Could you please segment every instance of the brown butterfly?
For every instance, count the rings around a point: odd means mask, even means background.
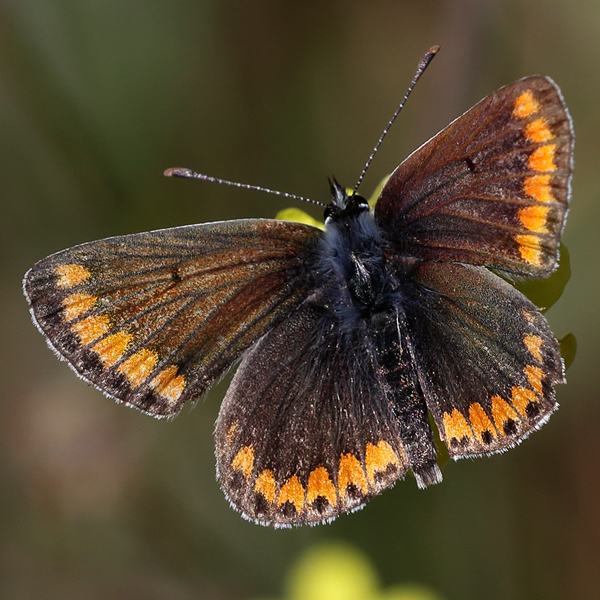
[[[186,402],[195,402],[237,361],[242,359],[221,407],[215,430],[218,478],[231,505],[249,520],[278,527],[325,522],[353,510],[412,470],[420,488],[442,481],[427,412],[431,413],[453,459],[491,454],[513,447],[546,422],[557,406],[553,386],[565,380],[557,342],[538,309],[490,268],[517,277],[547,277],[555,268],[569,201],[573,139],[572,123],[558,87],[549,78],[534,76],[507,85],[477,104],[407,158],[388,179],[373,212],[361,197],[332,182],[324,231],[305,224],[263,219],[209,223],[110,238],[69,248],[40,261],[26,274],[24,287],[34,321],[54,351],[82,377],[107,395],[159,418],[176,416]]]

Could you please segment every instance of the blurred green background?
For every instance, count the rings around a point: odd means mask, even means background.
[[[360,558],[373,578],[373,598],[508,599],[596,599],[600,585],[599,308],[600,284],[598,150],[600,135],[600,3],[596,0],[452,0],[278,2],[271,0],[4,0],[0,6],[0,215],[2,416],[0,431],[0,598],[189,599],[302,598],[290,582],[303,564],[311,582],[322,581],[305,566],[332,547]],[[204,221],[275,215],[285,205],[276,197],[204,183],[163,178],[164,168],[183,165],[219,177],[270,187],[328,201],[327,176],[352,186],[379,134],[403,94],[421,54],[435,42],[443,46],[384,145],[362,187],[365,195],[412,150],[486,94],[522,76],[538,73],[552,76],[560,85],[573,116],[577,136],[572,210],[563,238],[571,253],[573,276],[561,300],[546,314],[557,337],[573,331],[579,340],[578,355],[558,393],[561,409],[542,430],[507,455],[445,465],[443,485],[419,492],[412,477],[370,502],[365,510],[318,528],[274,531],[245,522],[226,503],[215,481],[212,429],[227,382],[218,385],[204,403],[168,424],[116,405],[82,382],[52,355],[30,321],[21,289],[22,274],[39,258],[77,243],[113,235]],[[390,590],[417,590],[397,597]]]

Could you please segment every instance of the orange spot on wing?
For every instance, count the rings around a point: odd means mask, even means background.
[[[97,300],[97,297],[86,293],[76,293],[64,298],[62,302],[63,306],[63,316],[66,321],[71,321],[91,310],[94,306]]]
[[[367,493],[368,488],[365,474],[357,458],[351,454],[341,455],[338,474],[338,490],[342,499],[346,496],[348,485],[353,485],[359,489],[363,494]]]
[[[519,245],[519,251],[523,260],[530,264],[541,265],[542,251],[539,237],[532,235],[517,235],[513,237]]]
[[[547,233],[548,231],[546,227],[547,219],[549,208],[545,206],[536,205],[532,205],[519,210],[518,215],[519,219],[526,229],[539,233]]]
[[[241,470],[247,482],[250,477],[252,472],[254,461],[254,451],[252,446],[245,446],[238,452],[232,461],[231,466],[233,470]]]
[[[549,141],[555,137],[551,131],[545,118],[541,117],[527,124],[525,128],[525,137],[529,140],[536,143],[541,143]]]
[[[230,426],[226,434],[226,440],[228,444],[232,443],[234,439],[236,430],[238,429],[238,423],[236,422]]]
[[[75,323],[71,326],[72,330],[76,333],[83,345],[87,345],[108,332],[110,325],[109,319],[104,315],[97,316],[91,316]]]
[[[544,374],[541,368],[531,365],[527,365],[524,370],[527,378],[532,388],[540,394],[542,394],[542,381]]]
[[[120,331],[102,339],[93,346],[92,349],[98,356],[102,363],[107,367],[109,367],[116,363],[125,352],[132,339],[132,335],[124,331]]]
[[[496,431],[490,419],[482,407],[479,403],[472,403],[469,409],[469,418],[471,426],[477,437],[482,444],[484,443],[483,438],[483,434],[487,431],[494,437],[496,437]]]
[[[384,472],[390,465],[394,465],[398,466],[400,463],[398,457],[390,445],[385,440],[380,440],[377,445],[370,443],[367,444],[365,458],[367,477],[370,483],[373,484],[375,473],[380,472]]]
[[[526,309],[522,309],[522,314],[523,316],[527,322],[532,324],[535,323],[535,313]]]
[[[501,435],[504,435],[504,425],[509,420],[517,421],[518,416],[514,409],[504,400],[499,396],[492,396],[492,405],[491,410],[493,419],[497,429]]]
[[[541,107],[538,101],[534,97],[531,91],[528,90],[519,95],[514,104],[513,114],[516,118],[523,119],[531,116],[539,111]]]
[[[527,349],[537,361],[542,362],[542,357],[541,348],[543,344],[543,341],[541,337],[536,335],[530,334],[526,334],[523,339],[525,345]]]
[[[177,401],[183,392],[186,384],[185,379],[183,375],[176,375],[178,370],[177,366],[172,365],[159,373],[152,381],[150,385],[159,395],[172,402]]]
[[[452,414],[444,413],[443,418],[443,423],[446,441],[449,442],[453,438],[459,441],[465,438],[473,439],[473,434],[468,424],[466,419],[462,413],[456,409],[453,409]]]
[[[523,190],[527,195],[540,202],[552,202],[556,200],[552,194],[552,188],[550,183],[552,175],[534,175],[526,177],[523,183]]]
[[[279,507],[286,502],[290,502],[295,506],[297,514],[301,513],[304,503],[304,489],[296,475],[293,475],[281,488],[278,497],[277,503]]]
[[[276,487],[276,481],[273,472],[269,470],[264,470],[257,478],[255,484],[255,491],[262,494],[270,504],[275,500]]]
[[[91,275],[90,271],[84,266],[77,264],[65,264],[63,265],[58,265],[55,269],[55,274],[57,278],[56,283],[57,287],[65,288],[72,287],[80,284],[87,280]]]
[[[535,393],[531,390],[526,388],[520,387],[513,387],[511,401],[512,403],[521,415],[525,416],[527,415],[526,408],[529,403],[534,402],[538,402],[538,399]]]
[[[337,504],[336,490],[330,478],[327,470],[321,466],[313,470],[310,474],[307,487],[307,493],[306,500],[309,505],[320,496],[326,499],[331,506],[335,507]]]
[[[554,160],[556,149],[556,144],[549,144],[535,149],[529,157],[528,164],[531,170],[540,172],[557,170]]]
[[[158,356],[156,352],[144,348],[134,354],[127,359],[119,366],[117,370],[123,373],[129,381],[135,387],[143,383],[153,370],[158,361]]]

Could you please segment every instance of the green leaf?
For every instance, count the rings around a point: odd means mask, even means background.
[[[437,449],[436,462],[441,470],[450,460],[448,449],[446,445],[442,440],[437,426],[431,413],[428,413],[428,417],[429,423],[434,435],[435,444]]]
[[[324,231],[324,223],[321,222],[315,219],[303,210],[296,208],[288,208],[282,210],[277,213],[276,218],[280,220],[284,220],[293,222],[297,222],[313,226]]]
[[[369,205],[373,210],[374,208],[383,188],[390,176],[391,175],[386,175],[380,182],[369,199],[368,200]]]
[[[567,283],[571,277],[570,258],[567,247],[562,243],[560,245],[560,261],[558,269],[549,277],[545,279],[530,280],[514,283],[515,287],[544,312],[550,308],[561,296]]]
[[[577,342],[576,338],[573,333],[567,333],[563,338],[559,340],[560,348],[561,355],[564,361],[565,365],[565,370],[569,368],[573,362],[576,355],[577,347]]]

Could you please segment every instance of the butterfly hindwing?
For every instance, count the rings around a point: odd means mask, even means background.
[[[83,244],[53,255],[37,263],[26,275],[24,286],[34,320],[58,354],[69,362],[78,374],[109,395],[156,416],[172,416],[178,412],[186,400],[195,400],[238,359],[242,352],[301,302],[308,293],[307,265],[321,232],[312,227],[272,220],[241,220],[183,227],[119,237]]]
[[[420,264],[413,275],[407,297],[418,302],[415,309],[407,311],[408,322],[426,401],[452,457],[457,458],[498,452],[515,445],[544,423],[557,406],[554,396],[554,384],[564,382],[563,365],[558,345],[545,319],[533,304],[509,284],[485,268],[459,264],[426,262]]]
[[[402,252],[425,259],[462,262],[499,268],[525,276],[546,276],[555,268],[559,237],[563,229],[569,200],[572,165],[573,132],[570,117],[558,88],[549,78],[533,76],[523,79],[500,89],[477,104],[407,158],[393,173],[384,187],[375,209],[378,220],[399,242]]]
[[[331,327],[323,306],[309,300],[250,349],[239,367],[221,407],[215,433],[218,474],[222,488],[235,509],[251,520],[280,527],[327,521],[342,513],[358,509],[371,497],[404,475],[408,467],[398,423],[386,394],[385,384],[368,349],[369,341],[362,330],[346,331]]]

